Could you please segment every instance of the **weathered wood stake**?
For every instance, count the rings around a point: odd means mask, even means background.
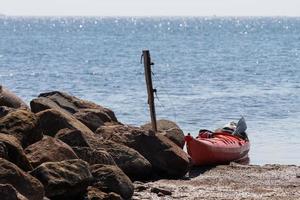
[[[157,128],[156,117],[154,99],[154,92],[152,82],[151,69],[151,65],[155,64],[151,62],[151,59],[149,50],[143,50],[144,66],[145,73],[145,77],[147,88],[148,98],[148,102],[150,110],[151,122],[152,126],[152,130],[155,132],[157,132]]]

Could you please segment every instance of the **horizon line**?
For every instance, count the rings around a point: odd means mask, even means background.
[[[91,17],[114,18],[174,18],[186,17],[189,18],[195,18],[199,17],[204,18],[237,18],[235,17],[244,18],[276,18],[280,17],[285,18],[300,18],[300,15],[9,15],[1,13],[0,12],[0,17],[87,17],[87,18]]]

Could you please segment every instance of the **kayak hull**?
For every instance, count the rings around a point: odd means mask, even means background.
[[[232,161],[236,161],[247,157],[250,149],[250,142],[237,137],[227,133],[217,133],[211,138],[195,138],[191,136],[186,136],[187,151],[191,158],[193,165],[198,166],[209,165],[224,164],[228,163]]]

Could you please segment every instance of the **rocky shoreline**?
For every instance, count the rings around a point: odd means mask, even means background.
[[[299,199],[299,176],[290,172],[294,170],[299,174],[299,166],[281,166],[277,167],[241,165],[234,164],[207,169],[190,169],[189,155],[183,150],[184,142],[184,132],[173,122],[165,120],[158,120],[159,133],[152,132],[148,123],[140,127],[129,126],[119,121],[112,110],[96,104],[59,91],[43,93],[36,98],[30,101],[30,106],[26,105],[21,99],[4,87],[0,86],[0,195],[2,200],[10,200],[17,199],[22,200],[61,199],[65,200],[132,199],[253,199],[272,197],[290,199]],[[246,188],[251,182],[255,192],[247,192]],[[274,192],[270,191],[264,187],[275,188]],[[275,173],[269,173],[272,169]],[[258,190],[262,186],[264,190]]]
[[[14,94],[7,89],[1,86],[0,97],[0,195],[5,199],[24,199],[37,200],[45,198],[54,199],[130,199],[134,192],[133,181],[146,181],[151,179],[172,178],[181,178],[186,174],[189,168],[189,156],[183,151],[184,137],[182,130],[173,122],[165,120],[158,121],[159,133],[152,132],[147,124],[142,127],[134,127],[119,122],[113,111],[89,101],[83,100],[60,91],[55,91],[41,94],[36,98],[30,101],[30,107]]]

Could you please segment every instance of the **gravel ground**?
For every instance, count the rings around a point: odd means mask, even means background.
[[[261,199],[300,200],[300,166],[290,165],[278,165],[276,164],[260,166],[256,165],[244,165],[233,163],[229,165],[224,165],[208,168],[202,168],[192,169],[184,179],[176,180],[170,180],[164,179],[156,181],[143,183],[141,182],[135,182],[135,191],[133,199],[187,199]]]

